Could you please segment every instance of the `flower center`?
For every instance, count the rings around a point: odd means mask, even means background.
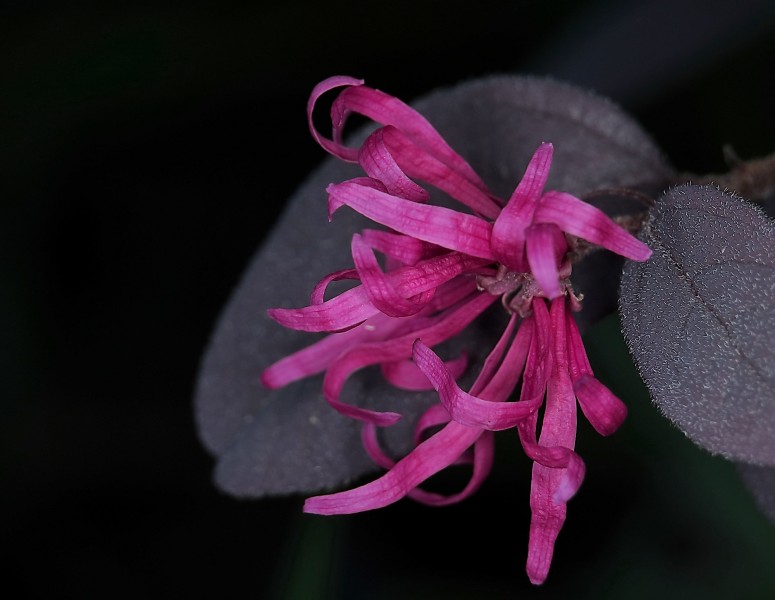
[[[532,300],[537,297],[547,297],[539,286],[531,273],[511,271],[503,265],[499,265],[495,276],[477,275],[477,286],[480,291],[485,291],[492,295],[501,296],[501,302],[505,310],[510,313],[515,313],[524,318],[532,314]],[[571,308],[574,312],[580,311],[582,307],[583,294],[576,293],[570,280],[571,266],[570,260],[565,260],[559,274],[561,292],[570,298]]]

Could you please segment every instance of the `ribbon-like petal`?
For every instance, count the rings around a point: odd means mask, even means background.
[[[492,251],[500,263],[517,272],[525,272],[529,269],[525,259],[525,242],[526,230],[533,222],[533,216],[541,198],[548,176],[553,154],[553,144],[543,143],[536,151],[530,161],[524,175],[508,202],[495,221],[492,233]]]
[[[605,436],[612,434],[618,429],[626,418],[628,411],[626,405],[594,376],[576,322],[569,313],[566,318],[566,331],[569,360],[569,372],[573,385],[573,389],[582,411],[587,419],[597,432]]]
[[[382,271],[372,251],[358,234],[354,234],[352,240],[351,247],[354,263],[359,277],[371,303],[383,314],[393,317],[407,317],[415,314],[424,308],[435,294],[435,288],[428,289],[410,298],[403,298],[396,290]]]
[[[390,384],[397,388],[412,391],[420,391],[434,389],[426,376],[413,361],[405,360],[386,363],[382,363],[381,369],[383,376]],[[449,372],[453,378],[457,379],[464,373],[468,365],[468,356],[463,354],[455,359],[443,362],[445,367]]]
[[[356,488],[337,493],[308,498],[304,504],[304,512],[327,515],[340,514],[349,514],[384,507],[406,496],[425,480],[452,464],[464,452],[482,435],[482,430],[463,426],[455,422],[451,422],[440,431],[423,442],[409,454],[394,465],[386,474],[371,482]]]
[[[357,345],[339,357],[327,370],[323,382],[323,390],[327,401],[337,410],[356,419],[368,422],[374,421],[374,412],[354,407],[339,400],[339,396],[346,381],[352,373],[368,365],[392,362],[409,358],[412,354],[412,345],[417,336],[425,338],[432,346],[456,335],[495,301],[495,297],[480,293],[460,306],[450,309],[432,320],[432,324],[420,330],[382,341]]]
[[[328,186],[330,215],[344,204],[370,219],[406,235],[475,257],[494,260],[490,247],[492,224],[478,217],[443,207],[417,203],[397,197],[354,181],[349,181]]]
[[[440,401],[455,421],[463,425],[491,430],[500,430],[513,427],[520,421],[534,413],[539,407],[541,403],[531,402],[504,402],[519,381],[527,354],[526,345],[519,340],[512,344],[495,376],[485,387],[481,394],[489,399],[484,399],[464,392],[457,384],[438,356],[419,339],[413,345],[413,358],[418,367],[423,371],[439,394]]]
[[[268,315],[282,325],[292,329],[307,331],[341,331],[355,326],[380,311],[371,303],[364,286],[358,286],[322,303],[294,309],[274,308],[268,310]],[[388,283],[404,298],[409,298],[438,287],[464,273],[474,272],[486,265],[488,261],[453,252],[421,261],[413,266],[403,267],[385,274]],[[460,285],[472,285],[465,281]]]
[[[645,261],[653,254],[649,247],[612,221],[604,212],[574,196],[565,192],[549,191],[543,197],[535,212],[534,223],[554,223],[563,231],[588,241],[627,258],[637,261]]]
[[[526,570],[531,583],[540,584],[546,579],[551,562],[555,542],[566,516],[566,503],[578,488],[583,477],[583,463],[575,462],[564,468],[553,468],[534,462],[530,502],[532,515],[531,519]],[[575,445],[576,425],[576,402],[568,371],[568,362],[565,338],[565,298],[558,298],[551,303],[551,324],[554,365],[548,384],[546,405],[539,443],[543,447],[561,447],[571,451]]]
[[[567,251],[567,245],[565,237],[556,225],[547,223],[528,226],[526,233],[526,242],[527,258],[530,270],[543,293],[550,299],[558,298],[562,293],[559,281],[559,266],[560,262]]]
[[[385,143],[385,135],[394,128],[386,127],[375,131],[366,139],[359,152],[358,159],[365,172],[372,178],[382,182],[388,193],[411,201],[423,203],[428,201],[430,197],[427,191],[411,180],[397,163],[392,153]]]

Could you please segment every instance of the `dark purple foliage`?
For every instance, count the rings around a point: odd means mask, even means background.
[[[655,251],[648,263],[629,263],[625,269],[621,287],[620,308],[625,335],[639,371],[660,410],[696,443],[710,451],[735,460],[762,465],[775,465],[775,310],[775,223],[753,204],[712,186],[684,185],[671,190],[654,206],[641,236]]]

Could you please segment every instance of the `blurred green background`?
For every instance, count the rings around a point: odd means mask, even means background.
[[[190,405],[198,364],[215,319],[247,262],[294,189],[325,156],[309,137],[303,112],[311,86],[331,74],[351,74],[408,101],[436,87],[495,72],[549,74],[607,94],[642,122],[678,169],[701,173],[725,170],[721,147],[730,143],[743,159],[775,150],[772,57],[775,53],[775,4],[767,0],[643,2],[628,1],[328,2],[270,2],[4,2],[0,8],[0,159],[3,216],[0,220],[3,384],[0,434],[2,575],[14,598],[515,598],[775,598],[775,528],[759,513],[728,462],[705,455],[656,413],[636,376],[612,316],[587,335],[595,371],[630,405],[630,417],[619,434],[604,440],[582,425],[577,447],[589,466],[587,480],[570,506],[549,579],[542,588],[531,588],[524,573],[530,468],[513,434],[500,434],[497,468],[478,495],[458,506],[432,510],[407,501],[374,513],[328,519],[301,515],[302,497],[241,501],[222,495],[211,483],[212,460],[198,443]]]

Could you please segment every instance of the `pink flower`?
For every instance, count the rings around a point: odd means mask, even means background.
[[[363,423],[363,446],[376,463],[387,470],[383,476],[358,488],[307,499],[304,511],[321,514],[345,514],[383,507],[405,496],[433,506],[459,502],[479,488],[493,466],[493,431],[516,428],[526,454],[534,461],[530,502],[532,512],[527,567],[531,582],[541,584],[547,576],[556,539],[565,519],[567,501],[576,493],[584,477],[584,463],[575,452],[576,401],[593,427],[604,436],[613,433],[626,417],[626,406],[593,376],[572,311],[580,309],[580,301],[570,285],[571,253],[579,238],[639,262],[647,259],[652,252],[600,211],[568,193],[545,190],[554,147],[545,142],[535,152],[512,196],[506,202],[494,196],[464,159],[455,152],[423,117],[399,100],[347,77],[332,77],[314,88],[308,106],[310,129],[321,146],[342,160],[359,163],[367,176],[328,186],[330,216],[345,205],[388,229],[368,229],[353,235],[351,246],[354,267],[330,274],[313,289],[309,306],[297,309],[273,308],[268,314],[285,327],[331,334],[270,366],[262,373],[262,382],[272,389],[323,371],[325,400],[336,410]],[[350,374],[369,365],[380,365],[386,380],[406,390],[436,389],[439,399],[415,424],[415,449],[396,463],[379,445],[377,428],[391,426],[401,415],[349,405],[339,397]],[[455,336],[499,299],[510,316],[509,322],[468,393],[455,382],[468,365],[465,355],[444,363],[431,348]],[[461,492],[446,497],[418,487],[432,475],[460,461],[473,465],[470,481]],[[333,139],[322,137],[312,125],[312,112],[319,96],[336,87],[346,87],[332,104]],[[359,113],[381,124],[357,149],[342,142],[343,127],[350,112]],[[416,180],[438,188],[463,205],[463,212],[429,204],[430,195]],[[328,300],[323,297],[330,282],[346,279],[358,281],[356,286]],[[380,266],[374,251],[385,255],[385,269]],[[545,409],[539,433],[537,413],[541,406]],[[508,401],[521,383],[518,401]]]

